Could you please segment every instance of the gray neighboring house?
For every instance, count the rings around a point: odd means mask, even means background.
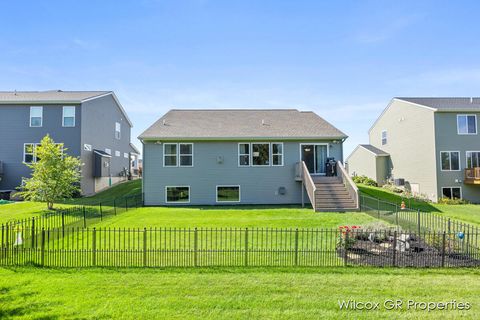
[[[387,107],[369,130],[369,145],[360,145],[347,159],[349,173],[353,175],[366,175],[382,184],[389,179],[403,179],[407,190],[423,195],[436,202],[440,198],[462,198],[474,203],[480,203],[480,143],[477,120],[480,114],[480,98],[459,97],[447,98],[432,98],[418,97],[416,98],[393,98]]]
[[[0,146],[0,192],[5,194],[21,185],[22,177],[30,177],[30,170],[24,163],[36,161],[35,148],[43,137],[48,134],[58,143],[63,143],[69,155],[80,157],[84,165],[82,169],[81,192],[85,195],[91,195],[116,183],[127,179],[126,172],[130,171],[131,161],[137,158],[139,153],[130,143],[130,133],[132,124],[123,108],[112,91],[56,91],[0,92],[0,132],[2,139]]]
[[[342,193],[346,191],[340,178],[338,191],[345,198],[332,200],[327,189],[322,195],[317,184],[324,183],[325,187],[337,188],[328,183],[338,183],[338,177],[325,177],[327,158],[343,159],[343,141],[347,138],[345,134],[314,113],[290,109],[270,110],[235,109],[237,110],[171,110],[138,137],[143,142],[143,188],[145,205],[187,205],[246,204],[301,204],[306,194],[302,187],[304,183],[313,206],[316,210],[327,209],[355,209],[357,204]],[[317,203],[323,198],[327,198],[321,204]]]

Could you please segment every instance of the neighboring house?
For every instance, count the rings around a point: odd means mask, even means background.
[[[63,143],[69,155],[79,157],[84,164],[82,168],[81,190],[83,194],[89,195],[106,188],[113,184],[126,179],[130,166],[130,157],[140,153],[130,145],[130,132],[132,124],[123,108],[113,92],[109,91],[59,91],[23,92],[0,92],[0,135],[2,139],[0,146],[0,191],[5,193],[16,189],[22,182],[22,178],[30,177],[30,169],[24,164],[36,161],[35,149],[43,137],[48,134],[58,143]]]
[[[475,203],[480,203],[480,143],[477,120],[480,113],[480,98],[394,98],[369,130],[369,145],[360,145],[347,159],[349,172],[353,175],[367,175],[381,184],[390,179],[396,179],[400,185],[404,179],[406,189],[435,201],[442,197],[451,198],[462,198]],[[367,151],[373,151],[371,156]]]
[[[345,134],[314,113],[288,109],[278,110],[171,110],[140,135],[143,146],[143,188],[145,205],[164,205],[267,204],[301,204],[303,195],[302,180],[306,186],[309,197],[315,209],[356,209],[357,200],[329,198],[327,193],[320,194],[312,180],[316,183],[338,183],[338,178],[319,181],[318,177],[326,175],[326,161],[331,157],[341,161],[343,157],[343,141],[347,138]],[[346,191],[344,185],[339,185],[339,193]],[[307,173],[302,175],[304,166]],[[303,160],[305,165],[300,167]]]

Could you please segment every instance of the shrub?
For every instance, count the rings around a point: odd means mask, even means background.
[[[356,235],[358,233],[354,232],[358,230],[362,227],[358,226],[340,226],[339,228],[340,232],[339,237],[337,240],[337,248],[346,248],[347,250],[353,247],[357,240]]]
[[[369,186],[378,186],[376,182],[377,181],[375,181],[364,175],[360,176],[355,176],[351,179],[357,184],[363,184]]]
[[[469,203],[467,200],[454,198],[454,199],[447,198],[445,197],[441,197],[438,202],[439,204],[454,205],[464,205]]]
[[[391,183],[386,183],[381,187],[392,192],[400,194],[404,193],[404,190],[400,188]]]

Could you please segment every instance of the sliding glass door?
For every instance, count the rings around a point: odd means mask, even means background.
[[[326,171],[325,170],[325,166],[326,160],[328,156],[328,144],[300,144],[301,152],[301,160],[304,161],[308,169],[311,174],[325,175]]]

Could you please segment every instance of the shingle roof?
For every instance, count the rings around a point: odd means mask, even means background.
[[[132,143],[130,143],[130,145],[132,152],[136,154],[140,154],[140,152],[136,146]]]
[[[360,144],[360,146],[375,154],[377,156],[387,156],[390,154],[380,149],[369,144]]]
[[[418,97],[398,97],[394,99],[396,99],[405,101],[421,105],[435,109],[438,111],[480,111],[480,98],[478,97]]]
[[[110,93],[112,91],[71,91],[52,90],[48,91],[0,91],[0,104],[15,103],[44,103],[48,102],[55,103],[80,103],[85,100]]]
[[[337,139],[347,138],[345,134],[319,116],[312,112],[305,112],[292,109],[250,109],[188,110],[171,110],[140,135],[139,139],[223,139],[228,140],[250,138],[272,138],[295,139],[320,139],[324,138]]]

